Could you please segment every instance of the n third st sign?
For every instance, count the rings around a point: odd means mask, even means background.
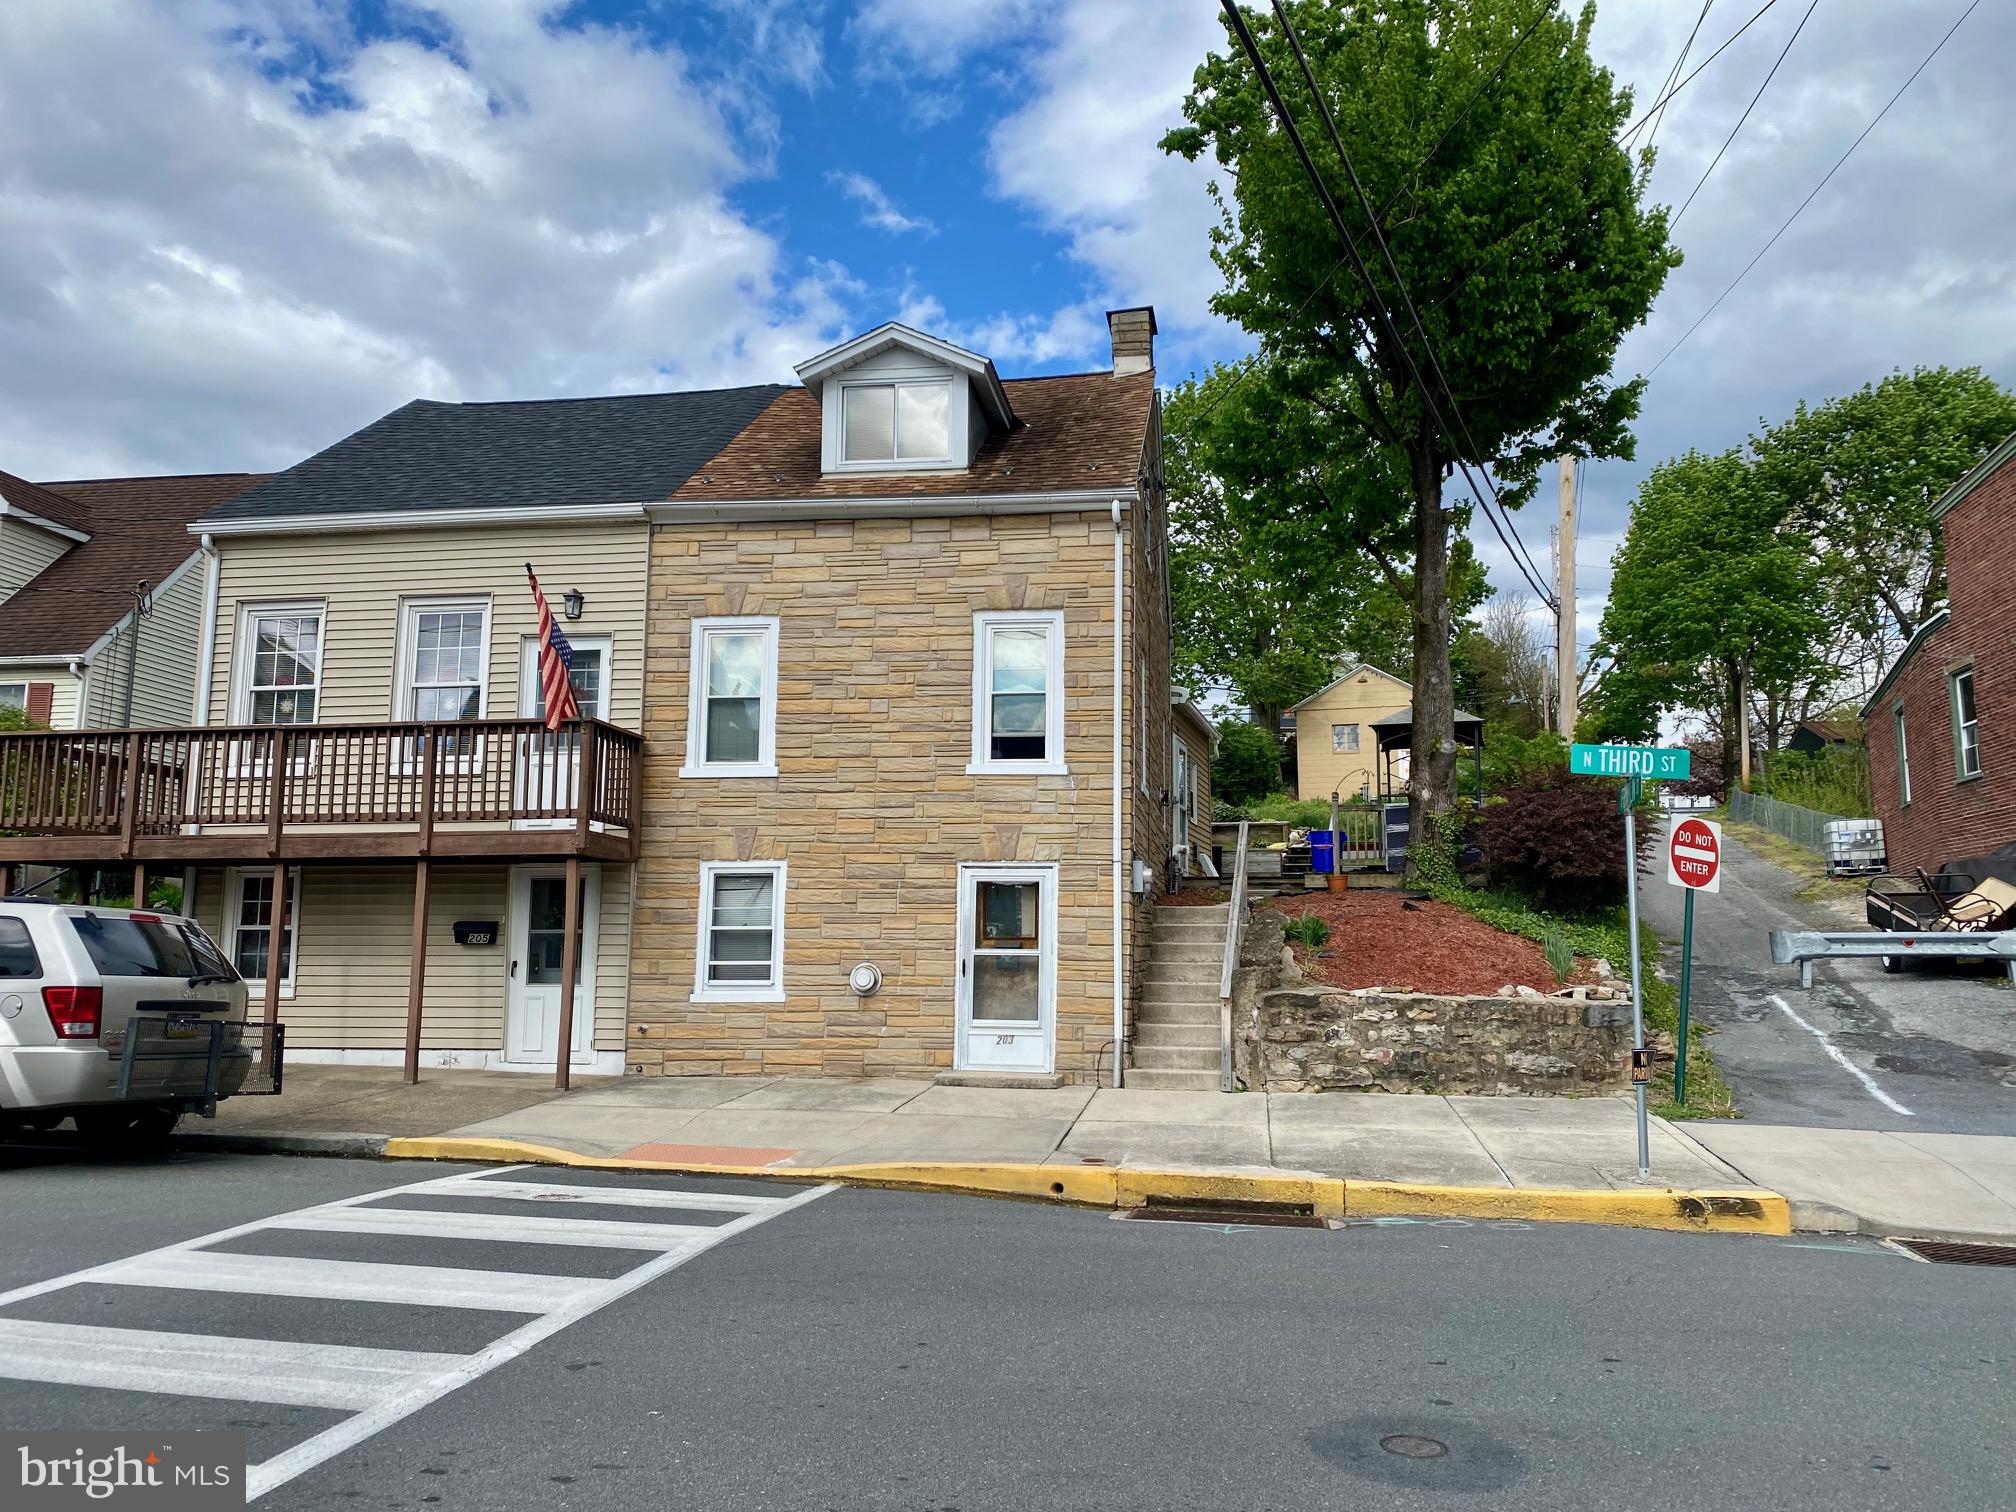
[[[1674,825],[1667,844],[1667,879],[1671,884],[1699,891],[1718,892],[1723,836],[1717,823],[1696,818],[1686,818]]]

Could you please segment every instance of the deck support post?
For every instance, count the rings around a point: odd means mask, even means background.
[[[270,907],[262,1018],[269,1030],[277,1023],[282,979],[288,962],[286,933],[298,923],[291,918],[291,900],[289,892],[289,868],[283,860],[273,866],[273,895]],[[271,1047],[270,1034],[265,1043]]]
[[[430,861],[423,856],[416,864],[404,1064],[404,1081],[408,1084],[417,1084],[418,1077],[428,920],[430,901]]]
[[[581,896],[581,860],[577,851],[566,859],[560,1006],[556,1050],[555,1087],[566,1091],[570,1087],[571,1045],[576,1008],[577,982],[580,964]]]
[[[133,868],[132,907],[143,910],[148,906],[146,901],[148,882],[147,868],[144,862],[136,862]]]

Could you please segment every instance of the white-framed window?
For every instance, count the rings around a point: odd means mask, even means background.
[[[1355,723],[1332,724],[1333,746],[1333,753],[1354,753],[1360,750],[1359,724]]]
[[[319,698],[326,606],[317,601],[279,604],[247,604],[240,609],[232,722],[249,725],[299,725],[316,723],[320,712]]]
[[[5,708],[25,711],[27,707],[27,692],[28,686],[26,682],[0,682],[0,708]]]
[[[775,749],[779,621],[774,617],[698,618],[692,624],[689,675],[689,717],[686,756],[681,777],[777,777]]]
[[[228,871],[225,893],[226,951],[234,967],[245,980],[249,996],[255,999],[264,992],[273,932],[274,874],[269,868]],[[288,900],[281,917],[281,996],[292,997],[294,990],[302,873],[298,867],[289,872]]]
[[[785,862],[711,862],[702,864],[693,1001],[784,1002],[783,966]]]
[[[1904,705],[1900,702],[1893,706],[1893,725],[1895,737],[1901,805],[1908,807],[1912,801],[1912,790]]]
[[[1968,667],[1949,674],[1949,685],[1955,740],[1957,780],[1964,781],[1979,777],[1982,772],[1979,723],[1976,704],[1973,667]]]
[[[474,722],[485,716],[490,655],[490,599],[486,596],[474,598],[408,599],[401,602],[394,719],[436,724]],[[480,741],[475,736],[448,732],[440,736],[436,760],[454,759],[466,767],[480,759]],[[409,760],[418,761],[417,748],[409,753]]]
[[[951,386],[949,379],[926,379],[914,381],[846,383],[841,392],[841,460],[848,464],[879,463],[949,463],[951,438],[950,410]]]
[[[982,612],[975,615],[973,742],[969,773],[1030,774],[1064,774],[1063,721],[1064,622],[1060,611]]]

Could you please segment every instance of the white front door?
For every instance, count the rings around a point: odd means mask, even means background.
[[[546,817],[519,820],[516,828],[571,827],[578,796],[575,779],[578,738],[574,733],[542,733],[520,736],[519,745],[516,805],[520,810],[548,810]],[[607,719],[612,641],[607,637],[584,637],[572,641],[573,661],[568,676],[584,718]],[[522,639],[520,677],[520,718],[544,719],[545,711],[538,661],[539,643],[536,637]]]
[[[559,1033],[566,876],[561,868],[521,867],[512,869],[508,944],[509,968],[505,1060],[512,1062],[552,1065],[555,1061]],[[579,1064],[592,1057],[594,982],[600,881],[598,869],[589,867],[582,874],[581,933],[572,1035],[572,1062]]]
[[[955,1063],[958,1068],[1047,1072],[1053,1068],[1056,961],[1057,866],[973,864],[959,868],[957,1014]]]

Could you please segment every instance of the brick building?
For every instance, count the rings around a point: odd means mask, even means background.
[[[1995,448],[1933,506],[1933,514],[1944,534],[1949,585],[1949,605],[1918,629],[1863,710],[1875,804],[1884,826],[1891,868],[1935,867],[1945,862],[1984,855],[2016,841],[2016,632],[2010,623],[2016,601],[2016,435]]]

